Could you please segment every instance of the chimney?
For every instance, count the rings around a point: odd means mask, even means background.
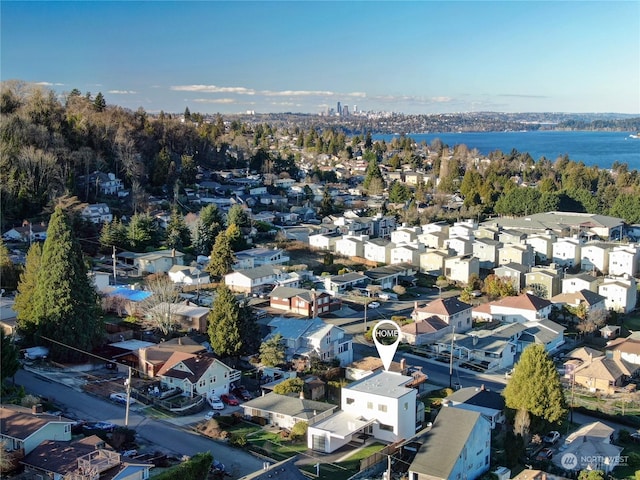
[[[405,373],[406,369],[406,359],[404,358],[402,358],[400,362],[401,372],[403,374]]]
[[[473,338],[472,342],[474,346],[477,345],[478,341],[478,339],[477,335],[473,335],[472,338]]]
[[[174,247],[171,251],[171,257],[174,258],[176,257],[176,250]]]
[[[32,414],[34,415],[38,415],[43,413],[43,408],[42,404],[37,404],[32,406]]]
[[[480,391],[485,391],[486,389],[485,384],[481,384],[480,389]]]
[[[304,392],[302,389],[299,393],[299,399],[303,400],[305,399]]]
[[[182,345],[182,337],[178,337],[178,345]]]

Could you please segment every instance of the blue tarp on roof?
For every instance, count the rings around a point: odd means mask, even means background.
[[[108,294],[111,296],[120,296],[134,302],[141,302],[153,294],[147,291],[135,290],[130,289],[126,288],[117,288]]]

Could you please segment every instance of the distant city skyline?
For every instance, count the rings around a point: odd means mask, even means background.
[[[207,1],[187,2],[19,1],[3,0],[0,4],[0,80],[16,79],[47,86],[61,94],[76,88],[82,92],[103,93],[108,103],[151,112],[169,112],[234,113],[324,113],[346,107],[350,115],[357,110],[419,114],[487,111],[511,112],[640,113],[640,1],[443,1],[383,2],[346,1],[248,2]]]

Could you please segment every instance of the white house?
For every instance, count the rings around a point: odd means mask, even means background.
[[[417,240],[418,236],[422,233],[422,229],[419,227],[411,227],[404,225],[391,232],[391,242],[398,244],[407,243],[405,244],[413,243]]]
[[[581,254],[581,242],[576,238],[570,237],[572,238],[560,238],[553,244],[552,253],[553,262],[561,266],[573,267],[580,264]]]
[[[490,422],[491,429],[495,429],[497,424],[501,424],[505,422],[505,414],[504,416],[505,402],[504,397],[499,393],[486,388],[484,384],[479,387],[469,387],[461,388],[445,398],[441,404],[445,407],[458,408],[478,412]]]
[[[253,293],[262,290],[269,290],[278,283],[279,280],[283,280],[285,276],[280,269],[273,266],[266,265],[260,267],[232,272],[224,276],[225,283],[232,291],[237,292]]]
[[[349,443],[357,433],[364,433],[382,441],[391,442],[414,437],[416,427],[416,406],[417,390],[405,386],[414,381],[413,377],[385,371],[379,371],[360,380],[343,387],[341,391],[341,411],[319,422],[309,425],[307,436],[308,448],[325,453],[330,453]]]
[[[450,256],[448,250],[429,250],[420,254],[419,263],[421,272],[431,275],[436,276],[442,275],[444,271],[444,260]]]
[[[598,291],[598,286],[599,282],[597,278],[589,274],[583,273],[575,275],[568,275],[562,279],[562,293],[574,293],[585,289],[597,293]]]
[[[595,270],[607,274],[609,269],[609,257],[610,251],[614,248],[615,244],[602,242],[590,242],[582,246],[581,253],[581,269],[585,271],[591,271]]]
[[[462,301],[457,297],[450,297],[435,300],[422,307],[418,308],[417,303],[411,315],[415,322],[426,319],[434,315],[438,317],[448,325],[455,327],[456,333],[462,333],[470,329],[472,325],[472,305],[466,303]]]
[[[607,474],[611,472],[620,462],[625,457],[621,455],[623,451],[622,447],[616,446],[611,444],[615,431],[613,428],[601,422],[592,422],[594,423],[584,425],[567,437],[564,444],[561,448],[562,454],[552,460],[561,468],[567,468],[561,462],[565,455],[571,454],[577,460],[572,469],[576,471],[583,470],[601,470]]]
[[[335,358],[339,360],[341,367],[353,362],[353,350],[351,337],[345,337],[345,332],[342,328],[326,323],[319,318],[309,319],[300,319],[277,317],[268,323],[272,331],[265,339],[271,338],[278,334],[282,335],[286,348],[286,354],[288,359],[298,356],[308,357],[316,356],[323,361],[329,361]]]
[[[484,269],[491,269],[497,266],[499,249],[503,247],[503,244],[499,241],[488,238],[476,238],[472,246],[473,256],[478,258],[480,267]]]
[[[351,272],[344,274],[324,277],[324,289],[332,294],[342,293],[354,287],[365,287],[369,282],[368,278],[360,272]]]
[[[343,236],[339,233],[319,233],[321,234],[309,235],[308,240],[310,247],[315,249],[333,251],[335,250],[335,243]]]
[[[420,265],[420,255],[425,249],[423,245],[418,243],[414,243],[412,244],[404,244],[397,246],[391,250],[391,264],[396,264],[405,263],[413,265]]]
[[[382,238],[377,238],[375,239],[371,239],[365,242],[364,247],[364,258],[367,260],[383,264],[387,264],[391,263],[391,250],[395,247],[394,243]]]
[[[166,362],[160,369],[157,374],[162,384],[169,389],[180,388],[183,396],[193,397],[200,394],[206,398],[212,395],[218,396],[229,392],[231,384],[241,379],[241,372],[230,367],[208,354],[192,355],[176,352]]]
[[[473,316],[488,319],[484,315],[488,312],[493,320],[511,323],[524,323],[530,321],[538,321],[547,319],[551,311],[552,305],[550,301],[528,293],[517,296],[509,296],[499,300],[480,305],[473,309]]]
[[[474,236],[474,232],[478,227],[478,223],[472,219],[468,219],[460,222],[455,222],[449,229],[449,238],[459,237],[468,239],[473,240]]]
[[[138,268],[138,274],[142,275],[145,273],[166,273],[175,265],[184,265],[184,253],[178,251],[174,249],[167,249],[141,254],[128,254],[128,252],[117,254],[117,258],[122,258],[125,264],[128,264],[132,261],[134,267]]]
[[[248,269],[266,265],[280,265],[288,262],[291,258],[281,249],[253,248],[251,249],[235,252],[236,262],[233,267],[234,270]]]
[[[607,309],[623,313],[628,313],[635,309],[637,301],[637,287],[634,277],[626,275],[620,277],[615,277],[611,276],[605,277],[604,281],[598,286],[598,293],[606,298],[605,303]]]
[[[483,415],[478,412],[453,408],[442,408],[435,420],[433,427],[425,436],[422,444],[408,469],[409,480],[429,480],[474,479],[480,478],[490,468],[491,446],[491,424]]]
[[[631,245],[618,246],[614,247],[609,253],[609,263],[608,274],[615,276],[621,276],[625,274],[632,276],[636,276],[639,272],[640,258],[640,245],[636,244],[629,244]]]
[[[527,244],[504,244],[506,245],[498,250],[498,264],[503,265],[511,263],[516,263],[527,267],[531,267],[535,265],[535,253],[532,246]]]
[[[445,245],[446,247],[455,251],[457,255],[462,256],[470,254],[473,252],[473,246],[474,240],[464,237],[453,237],[455,238],[450,238],[445,241]]]
[[[346,235],[339,239],[335,243],[335,252],[336,254],[348,257],[364,257],[364,246],[369,238],[367,235],[354,236]]]
[[[423,233],[418,236],[418,241],[425,245],[428,248],[432,248],[436,249],[443,248],[449,238],[448,236],[448,232],[442,231],[431,231],[429,232]]]
[[[462,256],[458,256],[446,258],[444,261],[444,274],[447,279],[455,282],[468,283],[471,275],[474,274],[479,275],[480,268],[478,259],[472,255],[466,255]]]
[[[174,283],[188,285],[204,285],[210,282],[209,274],[195,267],[180,265],[174,265],[169,269],[168,274],[171,279]]]
[[[442,221],[438,222],[435,222],[423,225],[422,226],[422,232],[425,233],[440,232],[445,233],[448,237],[449,231],[449,226],[447,222]]]
[[[329,403],[316,401],[303,398],[277,394],[277,393],[270,392],[266,394],[248,401],[242,404],[242,408],[246,418],[261,418],[265,420],[267,424],[282,428],[291,429],[296,423],[301,422],[314,423],[322,420],[332,415],[337,406]]]
[[[553,254],[553,245],[557,240],[557,236],[552,233],[547,234],[530,235],[525,239],[525,243],[532,246],[534,253],[542,263],[546,262],[552,258]]]
[[[99,203],[95,204],[88,205],[82,210],[81,215],[82,217],[91,222],[96,224],[110,222],[113,220],[113,216],[108,205],[105,203]]]
[[[519,292],[524,287],[526,278],[525,274],[529,272],[529,267],[518,263],[510,262],[494,269],[495,275],[511,283],[516,291]]]

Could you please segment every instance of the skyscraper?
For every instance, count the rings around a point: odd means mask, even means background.
[[[342,109],[341,102],[338,101],[337,104],[337,115],[342,115]]]

